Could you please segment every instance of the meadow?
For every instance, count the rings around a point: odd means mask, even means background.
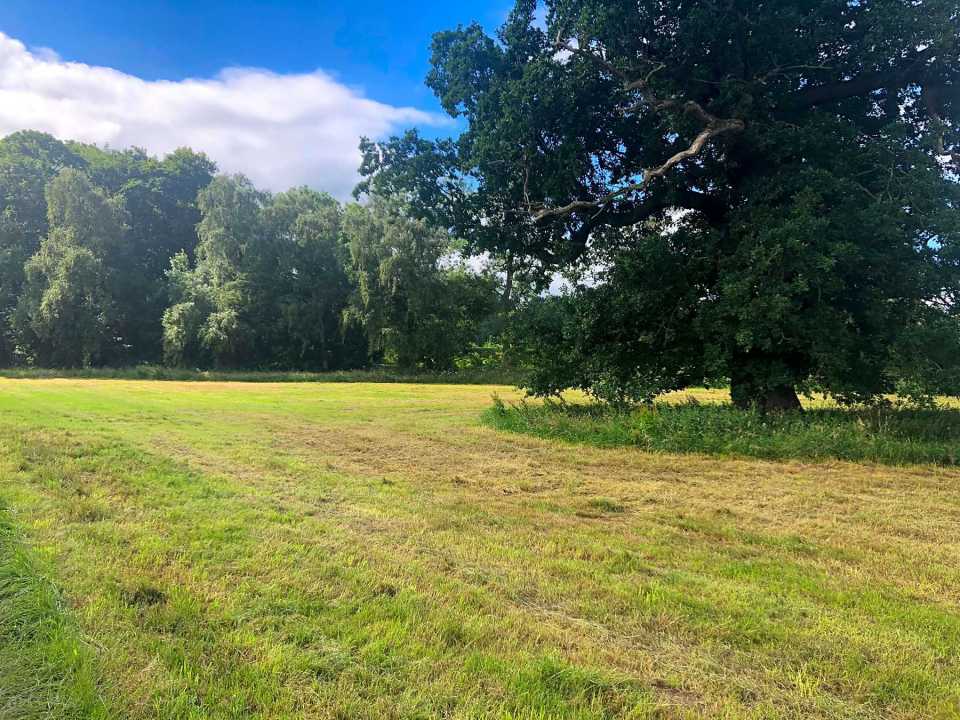
[[[70,378],[0,378],[0,718],[179,718],[489,718],[522,720],[628,718],[960,718],[960,469],[948,462],[952,430],[921,440],[934,450],[854,462],[789,448],[768,459],[731,447],[639,445],[635,427],[597,442],[597,426],[531,433],[490,420],[492,396],[519,401],[510,386],[429,384],[193,382]]]

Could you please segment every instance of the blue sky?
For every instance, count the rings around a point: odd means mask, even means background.
[[[429,67],[429,40],[434,32],[477,20],[492,30],[504,19],[511,5],[510,0],[470,0],[458,2],[322,2],[318,0],[173,0],[167,2],[123,0],[1,0],[0,15],[0,135],[27,125],[59,135],[114,146],[137,144],[159,154],[185,143],[210,152],[226,170],[248,172],[255,180],[274,188],[300,182],[319,184],[336,174],[332,190],[342,195],[351,179],[343,175],[355,156],[331,158],[332,145],[354,154],[358,134],[385,135],[415,123],[431,134],[450,134],[457,129],[439,117],[440,107],[422,81]],[[294,147],[279,150],[286,167],[268,152],[287,136],[298,139],[307,156],[294,168]],[[189,79],[208,81],[209,85],[190,84]],[[262,110],[268,103],[273,113],[269,118]],[[348,131],[351,121],[356,125],[355,138]],[[259,74],[239,69],[266,69]],[[234,115],[242,120],[231,126]]]
[[[458,0],[447,2],[367,0],[363,2],[305,0],[178,0],[4,0],[0,5],[0,30],[29,45],[52,48],[64,59],[112,67],[148,80],[212,76],[224,67],[241,66],[266,68],[279,73],[308,72],[321,67],[347,84],[362,86],[371,97],[394,104],[436,105],[422,80],[428,68],[430,38],[434,32],[476,20],[493,29],[504,19],[512,4],[507,0]]]

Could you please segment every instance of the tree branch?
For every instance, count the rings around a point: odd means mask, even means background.
[[[942,94],[944,90],[944,86],[932,84],[923,86],[922,95],[926,112],[931,124],[934,137],[934,153],[939,158],[944,158],[943,162],[947,168],[955,171],[960,171],[960,153],[953,147],[948,147],[947,140],[947,125],[942,118],[943,100]]]
[[[876,90],[892,86],[901,87],[908,82],[919,81],[923,78],[926,62],[936,56],[936,47],[930,46],[909,58],[906,64],[883,71],[865,73],[848,79],[826,84],[806,87],[795,94],[796,107],[800,109],[845,99],[864,95]]]
[[[611,192],[596,200],[591,201],[577,200],[560,207],[544,208],[533,214],[533,223],[541,223],[549,219],[566,216],[579,211],[604,209],[610,203],[627,195],[644,190],[654,179],[664,176],[669,170],[678,164],[699,154],[710,140],[724,133],[745,130],[744,120],[736,119],[719,119],[709,114],[697,103],[690,101],[684,105],[684,111],[704,121],[706,126],[694,139],[688,147],[676,153],[662,164],[653,168],[645,169],[641,180]]]
[[[676,165],[699,154],[711,139],[724,133],[744,130],[745,122],[739,119],[719,119],[710,114],[698,102],[688,101],[682,105],[684,113],[695,117],[705,126],[686,149],[680,151],[657,167],[644,169],[641,180],[609,193],[595,201],[577,200],[560,207],[544,208],[534,211],[528,200],[528,206],[535,224],[544,223],[547,219],[562,217],[581,211],[602,211],[612,202],[629,194],[642,191],[655,179],[663,176]],[[554,49],[585,58],[621,81],[624,92],[641,92],[644,96],[641,100],[621,110],[624,114],[635,112],[647,106],[656,112],[675,108],[681,103],[677,97],[659,98],[650,91],[650,80],[667,65],[644,58],[643,63],[649,68],[642,76],[637,77],[613,64],[602,54],[564,39],[561,30],[554,41]]]

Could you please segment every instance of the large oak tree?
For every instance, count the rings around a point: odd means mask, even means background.
[[[960,96],[960,5],[954,0],[632,0],[547,0],[545,18],[533,0],[521,0],[495,38],[475,25],[435,35],[430,84],[450,114],[464,117],[469,127],[458,142],[460,166],[480,192],[513,199],[509,222],[528,224],[525,248],[556,269],[585,269],[594,277],[542,323],[542,356],[532,389],[546,393],[577,386],[614,399],[636,399],[705,379],[728,377],[736,403],[771,408],[797,407],[797,391],[819,386],[844,400],[863,401],[900,387],[923,393],[957,391],[958,195]]]

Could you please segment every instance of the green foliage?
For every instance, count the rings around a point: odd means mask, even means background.
[[[0,221],[0,361],[65,365],[122,363],[158,357],[161,337],[160,317],[167,303],[165,271],[171,255],[182,249],[191,253],[196,244],[196,192],[210,181],[215,166],[205,157],[181,148],[160,161],[139,150],[118,152],[76,143],[62,143],[47,135],[25,131],[0,140],[0,197],[4,206]]]
[[[114,151],[27,132],[10,135],[0,146],[0,367],[21,364],[64,368],[163,362],[180,367],[333,370],[365,367],[386,357],[408,369],[448,370],[500,331],[496,323],[498,286],[493,275],[470,272],[463,261],[464,242],[453,242],[448,225],[450,206],[440,212],[409,217],[407,211],[345,207],[328,195],[303,187],[274,195],[260,191],[244,176],[213,176],[216,168],[204,155],[182,148],[159,160],[138,149]],[[385,174],[376,181],[392,198],[370,206],[400,208],[404,195],[399,187],[382,187]]]
[[[355,327],[343,324],[342,320],[354,288],[349,277],[349,251],[342,233],[343,209],[331,196],[305,188],[297,188],[276,196],[266,211],[266,222],[276,248],[276,263],[280,270],[275,281],[275,299],[268,305],[275,309],[268,320],[274,324],[272,346],[273,364],[289,367],[305,367],[321,370],[364,366],[367,362],[365,340]]]
[[[469,197],[466,178],[461,175],[455,142],[448,139],[432,141],[421,138],[417,130],[412,129],[400,136],[391,138],[386,142],[375,142],[363,137],[360,144],[362,160],[359,172],[363,178],[353,192],[357,198],[362,196],[392,198],[405,202],[410,213],[439,227],[460,229],[459,225],[474,226],[462,222],[460,215],[465,209],[465,203]]]
[[[179,252],[194,253],[198,241],[196,227],[201,218],[196,200],[199,192],[210,183],[216,169],[209,159],[188,149],[178,149],[159,161],[134,152],[135,165],[113,182],[99,180],[100,166],[88,166],[87,173],[110,192],[117,185],[116,195],[127,211],[129,225],[124,246],[111,260],[121,283],[119,291],[126,309],[120,335],[128,349],[126,359],[131,362],[158,359],[161,346],[161,316],[168,302],[166,271],[172,256]],[[118,163],[127,154],[99,152],[106,160]]]
[[[445,371],[433,371],[417,369],[404,369],[393,366],[381,366],[369,368],[323,372],[299,371],[227,370],[204,370],[166,365],[141,365],[127,368],[80,368],[60,369],[19,367],[0,370],[0,377],[15,379],[104,379],[199,382],[288,383],[351,383],[469,385],[493,385],[516,387],[524,378],[523,372],[504,368],[498,365],[487,366],[471,365]]]
[[[863,409],[816,407],[801,414],[765,414],[754,409],[742,410],[726,404],[672,403],[662,402],[630,410],[618,410],[605,405],[580,405],[548,400],[541,404],[522,402],[511,406],[498,399],[485,414],[485,421],[497,429],[605,447],[631,446],[650,451],[673,453],[697,453],[776,460],[841,460],[901,465],[924,463],[951,466],[960,465],[960,412],[955,408],[876,407]]]
[[[246,177],[218,177],[198,198],[202,218],[194,267],[185,253],[174,256],[168,273],[172,305],[164,313],[165,361],[177,365],[231,367],[279,367],[323,370],[362,366],[367,362],[361,338],[340,324],[352,290],[346,270],[347,251],[341,236],[341,207],[332,197],[302,187],[272,197],[256,190]]]
[[[458,265],[451,257],[453,250],[449,236],[426,221],[412,217],[396,201],[374,197],[368,207],[356,205],[348,207],[344,221],[344,234],[349,244],[352,274],[357,286],[356,298],[347,315],[359,321],[366,330],[372,354],[402,367],[441,370],[452,368],[457,355],[479,341],[481,321],[495,310],[495,287],[491,278],[477,275]]]
[[[253,331],[248,321],[249,310],[255,300],[250,293],[250,287],[269,266],[261,214],[268,198],[242,176],[228,177],[217,177],[197,198],[202,220],[198,226],[199,242],[196,249],[196,265],[191,269],[185,252],[173,257],[169,273],[171,303],[163,318],[165,355],[166,361],[203,366],[210,363],[225,366],[241,364],[245,353],[251,353],[250,341]]]
[[[64,167],[82,167],[83,160],[52,137],[37,132],[17,132],[0,141],[0,363],[9,364],[18,356],[9,317],[16,306],[24,280],[24,267],[28,259],[39,249],[40,241],[47,233],[47,208],[44,190],[47,183]]]
[[[634,402],[689,383],[728,378],[736,404],[770,409],[796,406],[796,392],[819,387],[844,402],[868,402],[901,386],[916,394],[955,392],[960,355],[939,350],[957,347],[958,319],[960,119],[954,89],[960,79],[960,36],[954,0],[820,4],[798,0],[760,4],[747,0],[713,3],[610,3],[603,0],[547,0],[545,28],[533,0],[521,0],[494,38],[476,24],[435,35],[429,84],[450,114],[464,118],[469,126],[458,142],[458,172],[473,179],[472,218],[525,217],[523,254],[583,280],[567,301],[545,308],[531,389],[542,395],[576,387],[613,402]],[[516,253],[513,234],[505,233],[487,249]]]
[[[33,362],[50,367],[84,366],[109,362],[117,357],[119,317],[113,276],[104,261],[124,240],[123,214],[79,171],[67,167],[47,185],[48,232],[36,254],[25,263],[24,286],[16,308],[11,317],[13,328],[21,343],[31,349]]]

